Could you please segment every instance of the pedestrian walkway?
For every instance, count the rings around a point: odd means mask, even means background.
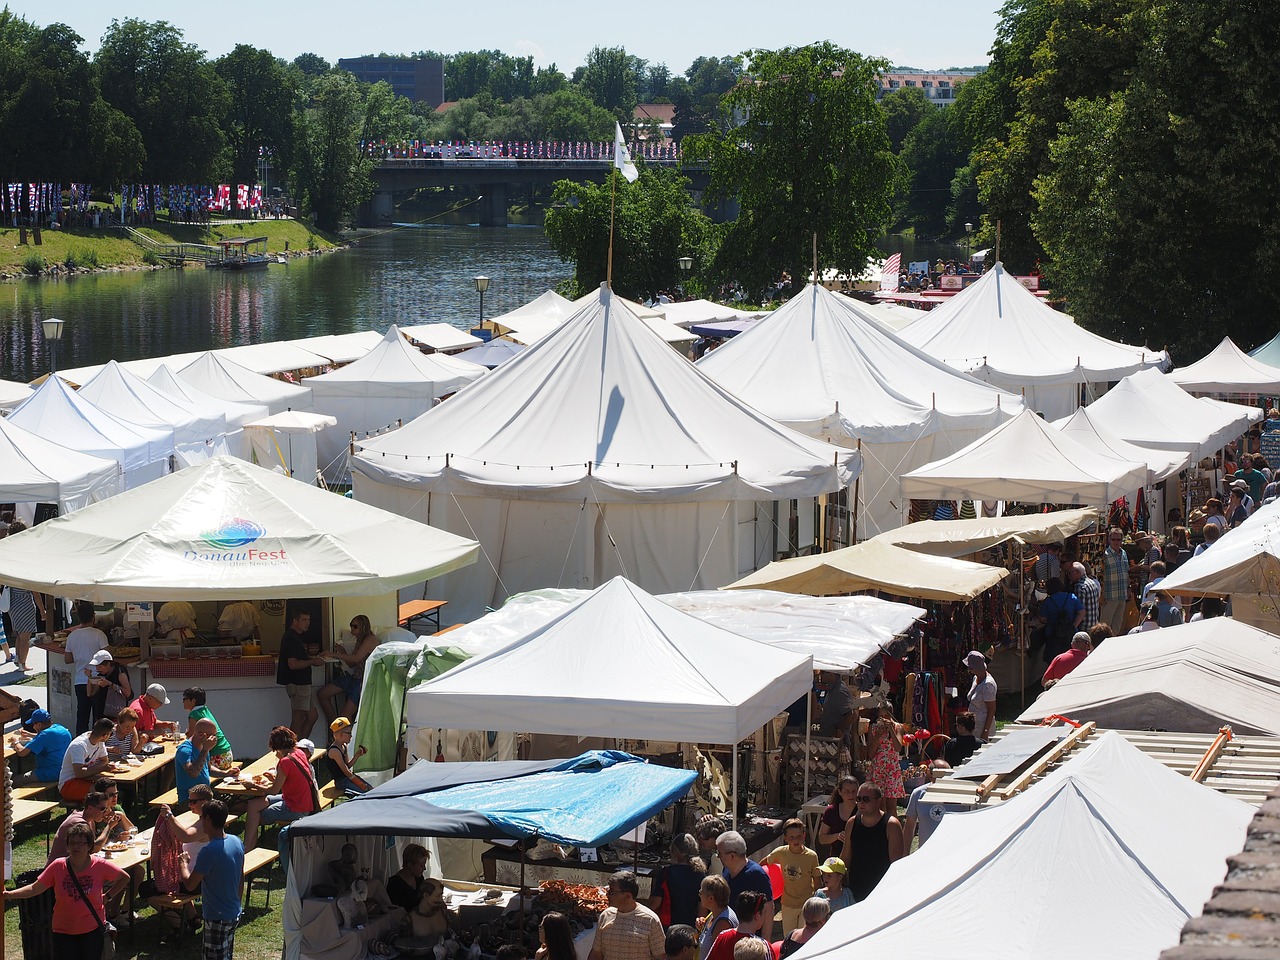
[[[47,707],[46,683],[42,682],[19,683],[23,679],[45,673],[47,668],[47,656],[46,652],[33,646],[29,651],[27,659],[29,670],[25,673],[17,670],[10,661],[0,666],[0,688],[6,693],[20,700],[34,700],[42,707]],[[4,725],[4,733],[7,734],[18,729],[20,722],[16,719]],[[10,645],[13,650],[12,640]]]

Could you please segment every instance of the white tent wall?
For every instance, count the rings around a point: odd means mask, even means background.
[[[337,426],[321,431],[317,438],[317,451],[320,466],[327,482],[345,481],[349,473],[348,456],[352,431],[360,438],[393,425],[399,420],[406,424],[434,406],[434,396],[343,396],[329,394],[324,387],[312,382],[314,412],[337,418]]]
[[[271,427],[246,427],[243,432],[252,445],[252,461],[266,469],[286,472],[303,483],[314,484],[318,468],[317,437],[329,431],[311,432],[287,431],[275,431]]]

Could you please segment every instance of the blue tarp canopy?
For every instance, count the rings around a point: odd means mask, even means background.
[[[614,751],[591,751],[569,760],[438,763],[420,761],[403,774],[364,795],[292,824],[289,836],[333,834],[369,834],[454,837],[476,839],[518,838],[532,836],[570,845],[599,846],[628,833],[685,794],[696,777],[696,773],[647,763],[636,756]]]

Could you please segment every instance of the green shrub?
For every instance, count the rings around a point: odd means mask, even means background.
[[[76,251],[68,251],[63,258],[63,265],[69,269],[74,270],[79,264],[78,255]]]
[[[31,253],[23,260],[23,267],[26,273],[35,276],[39,275],[44,271],[46,264],[44,257],[38,253]]]
[[[96,268],[100,266],[99,256],[97,250],[92,248],[86,251],[80,251],[77,256],[81,266]]]
[[[144,264],[152,266],[157,266],[162,265],[163,261],[159,255],[155,250],[148,248],[143,251],[142,259]]]

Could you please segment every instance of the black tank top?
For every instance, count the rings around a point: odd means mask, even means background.
[[[890,865],[887,828],[890,817],[883,814],[874,826],[864,826],[860,816],[856,815],[850,819],[851,826],[849,834],[850,861],[847,865],[846,887],[853,893],[855,901],[862,901],[867,897],[887,871]]]

